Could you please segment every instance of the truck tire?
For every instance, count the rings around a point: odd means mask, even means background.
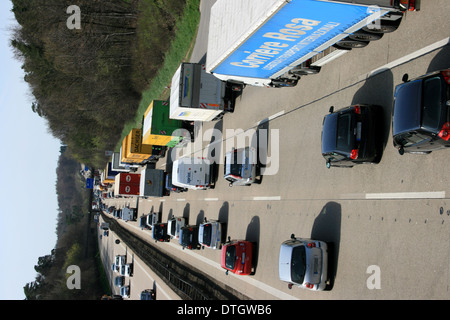
[[[279,78],[281,79],[272,80],[271,85],[271,87],[276,88],[289,87],[293,87],[297,85],[298,81],[298,80],[287,79]]]
[[[361,29],[363,30],[370,33],[390,33],[398,29],[402,19],[402,15],[396,14],[397,15],[392,15],[386,16],[386,19],[382,19],[374,21],[372,23],[365,26]],[[388,20],[388,18],[393,18],[393,20]]]
[[[368,32],[363,30],[359,30],[354,33],[348,36],[349,39],[360,41],[358,40],[367,41],[375,41],[380,39],[383,37],[384,33],[378,33]]]
[[[354,40],[349,38],[350,37],[347,37],[342,40],[336,43],[336,46],[339,48],[350,49],[357,48],[361,48],[366,47],[369,43],[369,41]]]
[[[316,74],[320,72],[321,67],[315,66],[309,66],[311,67],[304,68],[300,67],[296,67],[290,70],[289,73],[301,76],[305,75]]]

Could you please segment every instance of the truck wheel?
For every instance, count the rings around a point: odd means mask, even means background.
[[[395,32],[393,31],[397,30],[398,26],[390,25],[382,25],[378,28],[374,28],[370,27],[367,26],[363,27],[363,30],[368,32],[381,34]]]
[[[297,85],[298,81],[299,80],[283,79],[278,79],[276,80],[272,80],[271,85],[271,86],[275,88],[288,87],[293,87]]]
[[[353,40],[348,37],[336,43],[337,46],[345,49],[346,48],[350,49],[357,48],[361,48],[366,47],[369,43],[368,41],[354,40]]]
[[[397,30],[401,22],[403,16],[393,15],[391,17],[397,17],[397,19],[393,20],[382,19],[374,21],[371,23],[363,27],[362,30],[363,30],[370,33],[389,33],[394,31]]]
[[[382,33],[377,33],[369,32],[362,30],[358,30],[358,31],[348,36],[349,39],[360,41],[358,40],[367,41],[373,41],[378,40],[382,38],[384,34]]]
[[[322,67],[315,66],[311,66],[306,68],[297,67],[290,70],[289,72],[293,74],[301,76],[304,75],[316,74],[320,72],[321,68]]]

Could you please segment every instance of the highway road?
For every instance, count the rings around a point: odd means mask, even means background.
[[[109,235],[100,237],[98,238],[100,255],[102,262],[105,267],[106,274],[113,294],[118,296],[120,293],[120,289],[114,285],[114,278],[120,275],[116,272],[112,272],[111,267],[112,263],[114,263],[116,255],[125,255],[127,259],[127,263],[131,263],[133,266],[133,272],[131,276],[125,276],[125,285],[130,287],[129,296],[127,299],[136,300],[140,300],[140,293],[145,290],[152,289],[156,294],[156,299],[161,300],[178,300],[181,298],[169,288],[153,271],[131,250],[127,246],[113,231],[109,230]],[[103,221],[100,216],[100,225]]]
[[[450,192],[448,170],[449,152],[445,150],[426,155],[400,155],[392,145],[391,118],[394,87],[401,82],[402,75],[407,72],[412,78],[434,70],[450,67],[449,21],[450,7],[447,0],[423,1],[421,11],[408,13],[398,30],[362,49],[355,49],[324,66],[320,74],[304,77],[295,88],[274,89],[247,87],[238,99],[234,113],[225,115],[221,121],[197,124],[196,143],[183,149],[185,153],[222,159],[225,152],[238,143],[235,135],[241,130],[249,137],[247,144],[268,133],[267,163],[261,183],[246,187],[230,187],[222,177],[223,163],[219,163],[218,178],[214,189],[175,194],[159,199],[132,199],[130,205],[139,207],[139,215],[149,213],[151,209],[160,210],[164,221],[170,216],[185,216],[191,224],[200,222],[205,217],[226,222],[229,237],[256,241],[258,246],[256,273],[252,276],[227,275],[220,267],[220,251],[207,249],[195,251],[182,250],[176,241],[154,244],[148,231],[137,230],[137,222],[128,222],[126,226],[149,239],[149,243],[177,256],[253,299],[448,299],[450,280]],[[330,106],[344,107],[355,103],[380,104],[384,115],[382,140],[385,147],[380,163],[360,165],[349,169],[339,168],[327,169],[321,154],[321,139],[322,121]],[[281,243],[292,235],[327,241],[333,245],[330,260],[332,283],[331,291],[312,292],[297,288],[290,289],[278,277],[278,256]],[[206,52],[205,43],[199,42],[191,62],[200,61]],[[156,167],[170,171],[173,155],[159,161]],[[131,199],[108,199],[108,203],[120,206]],[[202,14],[213,2],[202,0]],[[211,129],[217,129],[222,135],[211,136]]]

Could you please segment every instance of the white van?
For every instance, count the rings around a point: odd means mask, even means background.
[[[229,183],[230,188],[234,185],[238,186],[249,185],[255,182],[256,171],[257,167],[256,155],[256,149],[253,147],[245,147],[247,148],[233,149],[225,155],[224,173],[224,177]]]
[[[172,184],[179,187],[191,189],[196,190],[203,189],[207,189],[211,187],[213,178],[212,169],[213,168],[210,160],[201,158],[181,158],[173,161],[172,178]]]

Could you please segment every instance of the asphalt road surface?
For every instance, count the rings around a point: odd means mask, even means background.
[[[252,276],[227,275],[220,267],[220,251],[207,249],[196,251],[182,250],[176,241],[154,244],[148,231],[138,230],[136,222],[129,222],[127,226],[148,239],[149,243],[177,256],[253,299],[448,299],[450,280],[450,192],[448,170],[450,152],[445,150],[426,155],[399,155],[392,143],[391,115],[394,88],[406,72],[412,78],[434,70],[450,67],[450,7],[447,0],[422,1],[422,11],[408,13],[397,31],[369,44],[366,48],[353,50],[324,66],[319,74],[304,77],[295,88],[274,89],[247,87],[238,99],[234,113],[225,115],[222,121],[198,124],[196,142],[184,149],[184,153],[223,159],[224,154],[239,142],[236,136],[240,128],[247,136],[247,145],[266,131],[268,138],[267,163],[261,183],[246,187],[229,187],[223,176],[223,163],[219,164],[217,181],[214,189],[173,194],[168,197],[133,200],[130,204],[138,207],[140,215],[161,209],[163,222],[170,216],[185,216],[191,224],[200,223],[205,217],[226,222],[228,236],[258,242],[256,273]],[[322,121],[330,106],[344,107],[355,103],[377,104],[383,108],[384,123],[382,139],[385,147],[380,163],[360,165],[350,169],[338,168],[327,169],[321,154],[321,139]],[[293,232],[298,237],[312,238],[332,243],[330,262],[332,281],[331,291],[312,292],[297,288],[290,289],[278,277],[278,255],[281,242],[288,239]],[[206,42],[198,42],[192,62],[200,61],[206,53]],[[156,167],[170,171],[173,157],[159,160]],[[212,2],[202,0],[202,19],[206,19]],[[121,206],[131,199],[110,199],[109,203]],[[201,23],[200,37],[207,27],[207,23]],[[222,135],[210,136],[215,127]]]

